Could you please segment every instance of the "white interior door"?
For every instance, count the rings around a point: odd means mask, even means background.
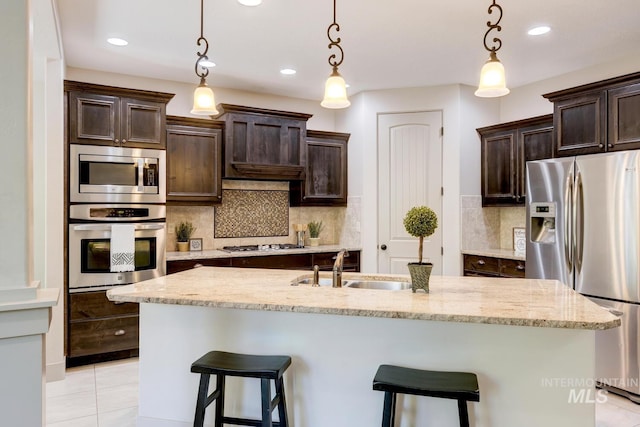
[[[378,115],[378,223],[378,269],[379,273],[408,274],[407,263],[418,261],[418,239],[409,235],[404,229],[403,220],[409,209],[414,206],[425,205],[434,210],[438,217],[438,227],[435,233],[424,240],[423,262],[432,262],[434,265],[432,274],[442,274],[442,135],[442,113],[439,111],[385,114]]]

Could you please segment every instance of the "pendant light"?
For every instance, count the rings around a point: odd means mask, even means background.
[[[322,107],[333,109],[345,108],[351,105],[347,97],[345,81],[339,73],[338,68],[344,60],[344,52],[340,45],[341,40],[338,36],[335,40],[331,36],[332,29],[339,33],[340,28],[336,21],[336,0],[333,0],[333,23],[327,28],[327,35],[330,42],[328,46],[330,50],[335,46],[339,51],[340,57],[338,62],[335,53],[328,57],[328,62],[333,68],[332,73],[327,80],[325,84],[325,91],[324,98],[321,103]]]
[[[205,82],[210,70],[201,63],[208,60],[207,54],[209,46],[208,42],[203,34],[203,4],[204,0],[201,0],[201,29],[200,36],[197,40],[197,45],[199,46],[204,45],[204,49],[202,52],[198,51],[197,54],[198,58],[195,64],[195,72],[198,77],[200,77],[200,82],[194,93],[194,100],[191,114],[200,115],[217,115],[218,111],[215,105],[215,99],[213,91]]]
[[[505,72],[504,67],[497,57],[497,51],[502,47],[502,41],[496,37],[493,38],[494,45],[490,48],[487,42],[487,38],[492,30],[501,31],[500,21],[501,21],[503,12],[501,6],[497,4],[495,0],[488,8],[488,13],[491,14],[494,8],[500,13],[495,23],[487,22],[488,29],[484,37],[484,47],[490,53],[489,58],[482,68],[480,78],[479,86],[474,95],[480,97],[498,97],[506,95],[511,91],[506,86]]]

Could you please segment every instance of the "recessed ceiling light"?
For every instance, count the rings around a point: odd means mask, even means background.
[[[238,0],[239,3],[245,6],[257,6],[261,4],[262,2],[262,0]]]
[[[292,75],[296,74],[297,71],[293,69],[289,68],[285,68],[280,70],[280,73],[284,75]]]
[[[200,65],[206,68],[212,68],[216,66],[216,64],[212,61],[208,59],[207,60],[203,60],[199,62]]]
[[[112,37],[113,38],[108,38],[107,41],[109,43],[116,46],[124,46],[128,45],[128,41],[125,40],[120,38]]]
[[[528,34],[533,36],[542,35],[547,33],[551,30],[549,26],[539,26],[537,27],[531,28],[528,32]]]

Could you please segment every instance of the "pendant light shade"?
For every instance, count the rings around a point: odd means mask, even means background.
[[[479,97],[498,97],[506,95],[511,91],[506,86],[506,80],[504,67],[497,57],[497,51],[502,47],[502,41],[497,37],[492,38],[493,46],[490,48],[487,42],[487,38],[492,30],[501,31],[500,21],[501,21],[503,12],[501,6],[497,4],[495,0],[491,4],[488,9],[488,13],[491,14],[495,8],[499,14],[495,23],[488,21],[487,26],[489,27],[484,36],[484,44],[485,48],[490,54],[489,58],[481,69],[480,80],[478,88],[474,94]]]
[[[209,46],[207,41],[203,34],[203,4],[204,0],[201,0],[201,29],[200,36],[197,41],[198,46],[204,45],[204,50],[197,52],[198,59],[195,64],[195,73],[200,78],[200,82],[194,92],[193,107],[190,114],[199,115],[217,115],[218,111],[215,105],[215,99],[213,91],[206,83],[206,78],[209,74],[209,70],[206,65],[210,62],[207,55]]]
[[[506,86],[506,80],[504,67],[500,61],[496,57],[495,52],[491,52],[490,58],[483,66],[481,71],[479,87],[475,92],[475,95],[479,97],[498,97],[506,95],[511,91]]]
[[[195,88],[193,107],[190,114],[201,115],[217,115],[218,111],[216,107],[215,99],[213,91],[206,83],[205,79],[202,78],[199,86]]]
[[[347,97],[346,86],[344,78],[339,74],[338,69],[339,65],[343,62],[344,54],[342,47],[340,45],[341,40],[339,37],[333,38],[331,34],[332,30],[339,32],[340,28],[336,21],[336,0],[333,0],[333,23],[328,26],[327,35],[330,42],[328,46],[330,50],[334,47],[338,50],[339,58],[336,53],[329,56],[328,62],[333,68],[332,74],[330,75],[325,84],[325,91],[323,100],[321,102],[321,106],[325,108],[336,109],[345,108],[350,106],[350,102]]]
[[[321,103],[321,106],[326,108],[335,109],[346,108],[351,104],[347,97],[346,86],[345,81],[339,73],[335,66],[331,75],[330,75],[325,84],[325,89],[324,98]]]

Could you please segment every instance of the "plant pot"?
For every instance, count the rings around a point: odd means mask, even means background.
[[[189,242],[177,242],[177,247],[179,252],[185,252],[189,251]]]
[[[318,237],[315,238],[311,237],[309,239],[310,246],[319,246],[319,244],[320,238]]]
[[[409,263],[408,266],[411,277],[412,287],[412,292],[416,292],[417,289],[423,289],[427,293],[429,293],[429,281],[431,272],[433,267],[433,263]]]

